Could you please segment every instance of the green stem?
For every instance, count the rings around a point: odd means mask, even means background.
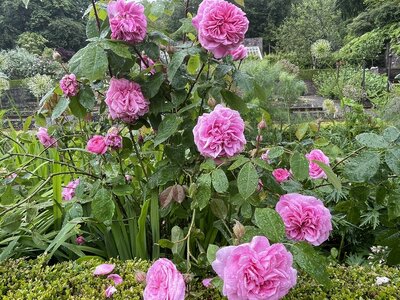
[[[144,165],[138,148],[135,140],[131,128],[129,131],[130,135],[134,148],[136,155],[142,168],[142,169],[148,183],[148,177],[147,172]]]

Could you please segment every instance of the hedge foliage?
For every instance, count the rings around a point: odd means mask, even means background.
[[[95,299],[105,299],[104,290],[112,282],[103,276],[92,276],[93,269],[101,262],[95,259],[80,261],[72,261],[51,265],[47,265],[45,257],[41,257],[35,260],[28,261],[23,259],[6,261],[0,264],[0,298],[5,300],[12,299],[80,299],[84,300]],[[285,298],[290,300],[299,299],[335,299],[339,300],[362,299],[383,299],[387,300],[398,299],[400,288],[400,269],[383,266],[361,267],[329,266],[328,271],[331,278],[331,287],[323,287],[305,275],[300,274],[296,288]],[[114,259],[116,266],[114,273],[120,274],[125,281],[117,287],[118,292],[114,294],[113,299],[142,299],[143,285],[135,280],[135,271],[146,271],[150,264],[142,260],[122,262]],[[214,299],[223,299],[216,290],[202,288],[200,281],[193,280],[190,285],[190,296],[186,299]],[[375,282],[378,276],[384,276],[390,279],[389,283],[378,286]]]

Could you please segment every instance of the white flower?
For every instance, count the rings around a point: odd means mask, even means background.
[[[390,282],[390,279],[386,277],[376,277],[376,285],[380,285],[385,284]]]

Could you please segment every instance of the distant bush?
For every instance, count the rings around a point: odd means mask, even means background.
[[[22,79],[32,77],[37,74],[48,75],[54,75],[58,73],[61,68],[57,63],[51,60],[40,57],[31,53],[27,50],[23,48],[17,48],[12,50],[6,51],[2,51],[0,54],[0,72],[4,73],[11,79]]]
[[[19,35],[18,39],[16,43],[18,46],[27,50],[31,53],[33,54],[40,55],[43,51],[45,49],[46,45],[49,41],[40,34],[33,32],[25,32],[20,35]]]

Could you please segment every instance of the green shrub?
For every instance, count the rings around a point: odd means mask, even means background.
[[[73,261],[60,263],[50,266],[46,264],[45,257],[40,257],[36,260],[27,261],[22,259],[6,261],[0,264],[0,272],[2,276],[0,280],[0,294],[4,300],[11,299],[80,299],[84,300],[105,298],[103,293],[105,289],[111,282],[103,276],[92,276],[93,269],[101,262],[95,259],[86,260],[81,262]],[[328,270],[331,280],[330,288],[323,287],[307,276],[302,273],[299,274],[296,288],[292,290],[285,299],[339,299],[343,300],[358,299],[397,299],[398,290],[400,286],[400,270],[396,268],[391,268],[384,266],[376,266],[372,268],[358,266],[354,267],[336,266],[330,266]],[[115,273],[120,274],[125,281],[117,287],[118,292],[114,294],[113,299],[142,299],[142,291],[144,286],[135,280],[135,271],[146,271],[149,266],[148,262],[140,260],[123,262],[116,260],[111,261],[116,264]],[[216,289],[206,289],[200,284],[201,278],[197,278],[189,284],[190,295],[186,299],[223,299]],[[389,283],[378,286],[375,282],[378,276],[384,276],[390,279]]]
[[[16,43],[18,46],[27,50],[31,53],[33,54],[40,55],[44,49],[48,40],[46,39],[40,34],[33,32],[25,32],[18,36],[18,39]]]

